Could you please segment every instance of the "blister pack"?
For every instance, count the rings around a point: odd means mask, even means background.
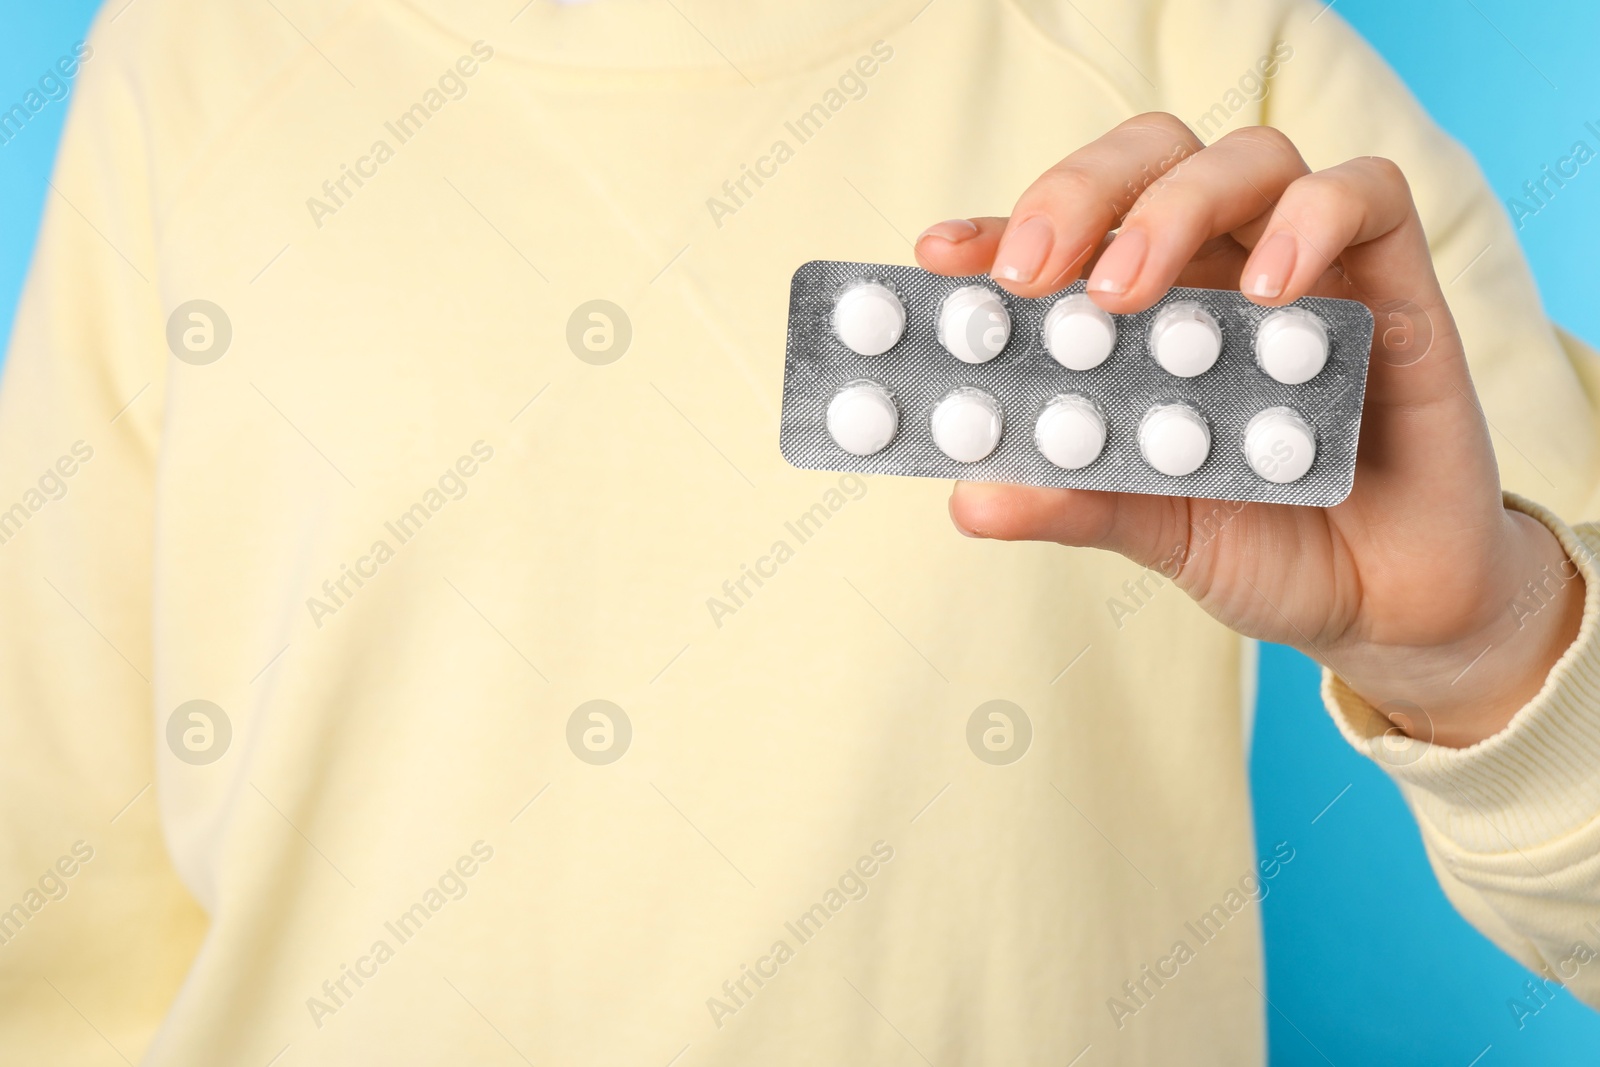
[[[1309,296],[1283,308],[1263,308],[1234,291],[1173,288],[1151,309],[1132,315],[1108,315],[1089,299],[1081,282],[1048,297],[1018,299],[983,276],[949,278],[906,266],[812,260],[794,272],[791,288],[780,435],[782,453],[795,467],[1318,506],[1336,505],[1351,490],[1374,320],[1360,302]]]

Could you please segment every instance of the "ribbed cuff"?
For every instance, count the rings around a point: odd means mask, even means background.
[[[1535,847],[1556,840],[1600,818],[1600,578],[1600,526],[1588,525],[1573,530],[1545,508],[1514,494],[1504,493],[1505,506],[1536,519],[1552,531],[1587,583],[1579,635],[1551,670],[1538,694],[1499,733],[1465,750],[1437,746],[1405,736],[1387,718],[1330,671],[1323,670],[1323,700],[1345,738],[1402,784],[1419,819],[1468,852],[1493,853]]]

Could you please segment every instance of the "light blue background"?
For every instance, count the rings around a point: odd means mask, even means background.
[[[1430,874],[1414,825],[1385,775],[1344,747],[1317,699],[1315,668],[1293,651],[1264,647],[1252,776],[1262,852],[1285,839],[1297,849],[1263,905],[1267,940],[1269,1019],[1273,1065],[1559,1067],[1600,1063],[1600,1017],[1563,994],[1519,1030],[1507,1005],[1529,976],[1453,913]],[[1600,7],[1580,0],[1547,0],[1532,9],[1508,0],[1341,0],[1335,9],[1359,28],[1400,72],[1435,117],[1478,156],[1495,190],[1507,197],[1565,152],[1590,120],[1600,127],[1600,68],[1592,54],[1600,38]],[[1600,243],[1600,167],[1589,166],[1520,232],[1552,317],[1592,342],[1600,342],[1600,317],[1594,251]],[[8,336],[66,106],[52,104],[0,150],[0,336]],[[11,0],[0,40],[0,100],[18,99],[49,65],[81,38],[96,5],[88,0],[58,0],[36,6]]]

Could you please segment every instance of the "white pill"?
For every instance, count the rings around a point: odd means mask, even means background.
[[[1010,317],[1005,305],[993,291],[983,286],[973,285],[954,290],[943,302],[937,324],[937,336],[941,345],[959,360],[970,364],[984,363],[996,357],[1008,342],[1011,328]]]
[[[1000,405],[991,394],[973,387],[960,387],[947,394],[938,404],[931,415],[931,434],[936,445],[949,457],[957,462],[970,463],[983,459],[993,451],[1000,439],[1003,423]]]
[[[1052,306],[1043,323],[1043,338],[1045,347],[1056,361],[1068,369],[1081,371],[1091,369],[1105,361],[1113,350],[1117,334],[1116,326],[1112,316],[1097,305],[1083,292],[1061,298]]]
[[[829,404],[826,417],[827,430],[834,440],[845,451],[858,456],[869,456],[881,451],[893,439],[898,427],[898,410],[891,394],[877,383],[865,380],[848,382],[839,389]]]
[[[873,356],[883,354],[901,339],[906,323],[906,311],[900,299],[886,286],[877,282],[865,282],[851,286],[839,295],[833,310],[833,325],[836,335],[848,348],[861,355]]]
[[[1079,394],[1056,395],[1041,413],[1035,426],[1035,442],[1041,453],[1055,465],[1065,469],[1079,469],[1094,461],[1100,454],[1105,444],[1107,433],[1104,417],[1092,401]]]
[[[1204,463],[1209,453],[1211,441],[1210,426],[1199,413],[1185,404],[1174,403],[1152,407],[1141,420],[1138,435],[1140,449],[1146,460],[1157,471],[1172,477],[1180,477],[1192,473]]]
[[[1256,361],[1263,371],[1278,382],[1293,385],[1301,384],[1316,376],[1326,364],[1329,348],[1327,329],[1321,318],[1302,308],[1288,307],[1272,312],[1258,326],[1255,342]]]
[[[1221,350],[1221,331],[1215,319],[1197,303],[1182,301],[1167,306],[1156,318],[1151,328],[1149,342],[1151,353],[1160,366],[1175,376],[1187,378],[1199,375],[1214,366]]]
[[[1316,448],[1314,430],[1298,413],[1286,406],[1265,409],[1252,418],[1246,427],[1244,443],[1245,454],[1250,467],[1265,480],[1281,484],[1293,482],[1304,476],[1314,461]]]

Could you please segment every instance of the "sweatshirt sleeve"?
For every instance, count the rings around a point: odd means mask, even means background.
[[[1544,589],[1531,592],[1521,611],[1538,611],[1540,596],[1555,583],[1582,579],[1587,585],[1579,636],[1550,672],[1541,690],[1500,733],[1468,749],[1443,748],[1404,736],[1377,710],[1330,672],[1324,672],[1323,697],[1343,735],[1393,776],[1417,817],[1428,855],[1452,904],[1524,965],[1565,983],[1583,1001],[1600,1007],[1600,967],[1586,966],[1600,958],[1600,567],[1600,525],[1568,526],[1547,509],[1508,492],[1505,503],[1545,523],[1559,539],[1573,565],[1567,573],[1548,576]]]
[[[166,1013],[205,929],[205,920],[172,871],[157,819],[154,755],[165,719],[152,700],[151,603],[154,494],[167,360],[139,94],[107,52],[82,46],[72,64],[76,87],[54,176],[46,190],[42,228],[0,379],[0,720],[0,1062],[84,1064],[138,1060]],[[19,136],[45,136],[26,127]]]

